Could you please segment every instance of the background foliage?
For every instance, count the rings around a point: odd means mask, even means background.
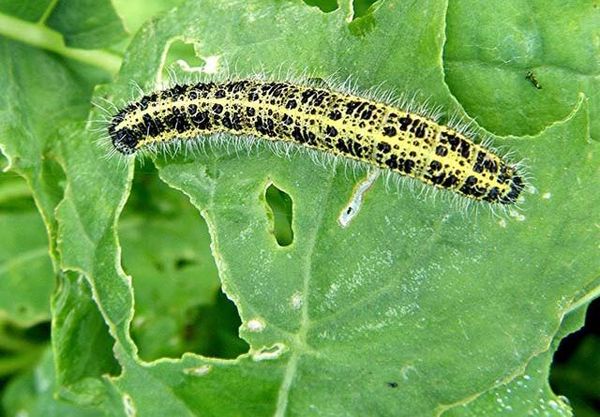
[[[599,45],[600,11],[590,1],[426,2],[296,1],[147,1],[0,0],[0,143],[7,170],[0,178],[0,374],[3,378],[2,411],[9,416],[315,415],[472,416],[571,415],[568,401],[552,392],[548,380],[553,355],[561,339],[581,326],[589,302],[600,293],[599,228]],[[340,228],[336,219],[365,173],[315,165],[304,153],[281,158],[262,148],[246,156],[215,147],[201,155],[160,158],[137,165],[106,158],[93,123],[104,116],[89,103],[123,103],[132,97],[131,81],[151,90],[170,72],[185,78],[180,59],[199,69],[211,62],[244,76],[258,70],[304,72],[323,78],[351,76],[360,90],[376,86],[426,99],[448,113],[477,121],[476,128],[526,163],[533,179],[521,211],[498,218],[485,211],[463,213],[443,198],[431,199],[406,189],[397,191],[378,181],[368,193],[360,212],[347,229]],[[555,368],[556,388],[571,398],[579,416],[593,415],[600,393],[597,376],[600,365],[598,335],[590,334]]]

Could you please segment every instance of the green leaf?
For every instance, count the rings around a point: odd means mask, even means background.
[[[508,2],[482,2],[471,0],[449,2],[447,21],[449,37],[444,52],[446,80],[450,89],[469,114],[476,115],[480,125],[498,134],[530,135],[538,133],[549,124],[567,116],[579,99],[578,95],[581,91],[588,97],[591,113],[596,115],[600,110],[600,78],[599,45],[591,40],[597,37],[600,23],[600,10],[597,4],[582,0],[568,2],[515,0]],[[590,118],[591,137],[596,141],[600,140],[600,120]]]
[[[133,303],[142,291],[138,274],[153,276],[154,271],[132,265],[150,259],[173,259],[169,236],[156,244],[156,233],[128,242],[126,216],[118,220],[131,192],[133,164],[104,158],[105,150],[94,144],[98,134],[67,123],[85,118],[79,110],[45,123],[52,111],[39,112],[38,106],[61,110],[69,97],[81,106],[89,88],[72,97],[80,80],[46,60],[48,55],[11,44],[8,56],[22,50],[27,66],[11,60],[0,86],[22,107],[7,114],[13,130],[0,130],[0,139],[13,164],[27,174],[45,219],[52,219],[56,207],[56,226],[48,221],[60,268],[84,276],[114,343],[113,352],[123,372],[117,378],[112,368],[105,390],[100,389],[99,369],[95,369],[88,393],[101,400],[118,396],[122,408],[140,415],[356,415],[433,416],[491,394],[503,384],[518,384],[527,371],[533,387],[547,388],[547,365],[554,345],[564,334],[563,317],[599,294],[598,222],[599,149],[589,134],[599,116],[593,93],[565,97],[562,90],[552,90],[537,70],[535,75],[549,98],[538,112],[525,112],[535,129],[525,130],[511,116],[540,92],[526,78],[523,85],[509,78],[485,75],[489,62],[477,76],[453,80],[445,58],[458,48],[451,43],[463,36],[460,25],[447,23],[471,21],[471,9],[438,1],[410,4],[393,0],[379,2],[365,22],[349,27],[350,2],[340,2],[338,11],[326,14],[299,1],[277,2],[254,0],[239,8],[238,2],[207,0],[200,4],[191,0],[146,25],[131,42],[117,81],[95,93],[119,105],[129,99],[131,81],[151,90],[167,71],[163,60],[174,40],[192,41],[200,58],[217,57],[221,75],[229,65],[241,77],[262,68],[277,73],[281,68],[322,78],[335,74],[342,80],[351,74],[359,90],[379,85],[428,99],[448,112],[479,120],[494,134],[532,134],[525,137],[494,138],[494,144],[511,150],[517,159],[525,158],[533,179],[521,209],[496,218],[485,209],[464,213],[443,198],[424,197],[408,189],[397,191],[379,179],[367,193],[361,210],[346,229],[337,220],[365,171],[352,176],[340,165],[334,169],[317,166],[303,153],[281,159],[262,146],[254,153],[235,155],[220,147],[204,154],[155,158],[162,180],[188,197],[206,221],[212,241],[211,248],[225,293],[236,303],[242,320],[240,334],[250,345],[249,353],[229,361],[189,353],[178,359],[143,360],[129,332],[136,313],[152,308]],[[66,360],[86,342],[77,338],[78,326],[61,326],[59,372],[84,382],[75,399],[85,397],[86,374],[77,375],[93,357],[95,344],[88,344],[82,363]],[[272,182],[291,198],[293,243],[281,247],[272,232],[272,210],[265,201],[265,191]],[[45,82],[55,86],[59,73],[67,80],[65,93],[38,101],[41,82],[30,67],[32,56],[44,57],[37,67],[48,68]],[[475,29],[483,36],[494,36],[497,21],[507,21],[512,9],[501,8],[493,23],[479,18]],[[477,88],[485,102],[494,90],[499,105],[469,106],[459,93]],[[39,161],[49,148],[55,153],[62,175],[43,176]],[[524,391],[505,401],[548,400],[552,394]],[[569,38],[567,45],[595,48],[590,35]],[[87,291],[73,292],[73,305],[90,306]],[[555,31],[569,37],[568,20],[559,20]],[[48,195],[38,178],[44,178],[58,198],[43,200]],[[583,10],[578,14],[570,10],[571,21],[585,21],[590,14]],[[49,136],[58,125],[70,135]],[[154,348],[169,341],[155,333]],[[107,344],[97,351],[107,364]],[[83,72],[81,87],[95,79]],[[135,211],[148,225],[151,234],[157,226]],[[567,83],[577,76],[566,71],[563,75]],[[517,38],[518,28],[508,26],[506,30]],[[69,309],[59,309],[56,316],[64,318]],[[180,288],[192,288],[188,276]],[[542,42],[556,39],[542,32]],[[33,85],[17,94],[10,90]],[[199,278],[194,289],[206,288]],[[148,258],[146,246],[157,250]],[[547,50],[549,61],[558,52]],[[515,41],[524,48],[527,38]],[[94,328],[100,327],[97,313]]]
[[[9,0],[0,0],[0,12],[4,13],[8,15],[17,17],[26,21],[35,22],[39,21],[44,15],[48,7],[52,2],[52,0],[23,0],[19,1]]]
[[[42,222],[37,212],[18,214],[0,214],[0,230],[2,230],[2,239],[0,243],[0,316],[18,324],[22,326],[28,326],[44,320],[48,320],[50,315],[49,298],[54,284],[52,267],[48,253],[48,245]]]
[[[135,33],[147,20],[181,4],[184,0],[113,0],[112,2],[119,15],[122,19],[126,27],[131,33]]]
[[[63,196],[64,178],[58,146],[61,140],[77,140],[72,131],[64,128],[73,121],[82,123],[90,108],[90,101],[92,86],[107,79],[106,74],[94,68],[78,65],[48,53],[25,46],[19,43],[0,38],[0,60],[3,64],[0,73],[0,135],[2,139],[2,149],[9,161],[9,168],[26,178],[51,238],[51,250],[54,246],[55,238],[54,209]]]
[[[251,355],[226,363],[188,355],[178,362],[163,362],[141,368],[136,361],[122,320],[132,302],[109,295],[122,278],[93,266],[99,299],[121,345],[125,372],[115,383],[130,396],[140,414],[159,412],[144,399],[148,390],[159,392],[160,412],[181,413],[261,414],[284,413],[302,415],[313,409],[323,414],[363,414],[426,415],[487,390],[525,366],[531,358],[547,350],[571,301],[598,271],[598,261],[577,254],[590,252],[598,236],[590,226],[595,201],[591,191],[597,184],[597,149],[587,142],[587,106],[581,101],[575,113],[533,138],[505,141],[517,154],[528,157],[538,193],[528,195],[523,214],[503,220],[472,212],[467,218],[444,201],[425,200],[407,192],[397,196],[377,182],[361,212],[348,229],[339,228],[336,218],[352,193],[352,184],[342,171],[317,168],[301,154],[284,160],[264,152],[243,159],[217,151],[206,156],[160,160],[161,178],[188,195],[207,220],[213,239],[213,248],[225,290],[236,301],[243,321],[242,335],[251,345]],[[378,23],[367,38],[355,38],[344,29],[343,10],[324,16],[311,9],[286,4],[271,8],[271,14],[248,19],[245,12],[207,1],[200,15],[193,3],[187,4],[165,17],[133,43],[121,76],[131,73],[144,86],[161,70],[157,46],[177,36],[193,37],[202,28],[202,53],[238,57],[238,71],[249,73],[253,56],[272,69],[281,61],[306,62],[320,76],[337,70],[354,74],[360,86],[387,80],[396,85],[428,85],[436,102],[452,103],[444,88],[439,56],[440,44],[436,30],[407,32],[402,41],[411,48],[388,48],[385,60],[372,58],[393,27],[398,32],[398,17],[411,18],[416,27],[441,27],[442,14],[420,21],[417,12],[388,1],[375,16]],[[269,216],[261,199],[271,179],[293,198],[294,244],[280,248],[269,231]],[[66,227],[70,218],[96,218],[109,213],[108,202],[118,211],[119,198],[106,198],[107,188],[92,196],[96,209],[92,209],[80,198],[66,199],[60,213]],[[106,264],[112,242],[99,233],[90,234],[99,242],[100,253],[85,262]],[[296,21],[314,28],[295,44]],[[245,395],[234,403],[222,399],[226,392]],[[569,174],[579,182],[564,181],[564,167],[572,167]],[[80,195],[77,180],[71,176],[72,195]],[[233,20],[243,22],[233,31],[223,31]],[[420,52],[417,63],[406,58],[416,50]],[[585,197],[573,206],[572,192]],[[221,396],[209,395],[220,386]],[[309,48],[326,43],[329,48]],[[541,240],[534,236],[557,236]],[[82,149],[72,151],[82,158]],[[249,404],[261,404],[259,411]],[[335,36],[337,44],[327,43]]]
[[[567,398],[553,393],[548,382],[551,361],[561,338],[577,330],[583,326],[585,314],[585,308],[579,308],[569,314],[564,318],[552,344],[548,350],[533,358],[527,365],[526,369],[508,382],[502,382],[490,390],[464,404],[457,404],[447,412],[442,414],[445,417],[471,417],[492,415],[515,416],[536,415],[555,416],[559,417],[572,415],[572,411]]]
[[[57,371],[55,377],[58,383],[57,388],[61,398],[89,406],[97,406],[107,399],[108,395],[107,389],[102,377],[109,374],[118,375],[120,370],[118,363],[114,357],[112,347],[115,341],[110,336],[106,325],[92,297],[92,292],[87,282],[83,276],[73,273],[66,273],[59,276],[59,289],[53,299],[53,323],[52,342]]]
[[[10,383],[2,400],[3,409],[7,416],[21,416],[25,415],[33,417],[95,417],[106,416],[107,407],[103,409],[97,408],[86,408],[55,399],[53,394],[56,387],[56,380],[54,374],[54,366],[51,351],[47,350],[41,362],[36,369],[23,374]],[[115,413],[110,415],[119,416]]]
[[[76,141],[80,139],[74,135],[74,129],[68,124],[75,122],[82,126],[91,106],[90,101],[93,86],[101,82],[106,82],[109,78],[104,70],[85,65],[5,38],[0,38],[0,129],[0,147],[8,159],[8,169],[24,177],[40,213],[50,241],[50,259],[48,255],[48,242],[38,215],[31,212],[17,212],[23,209],[22,204],[16,205],[11,201],[20,195],[18,188],[7,189],[3,195],[5,204],[13,204],[12,213],[6,215],[5,239],[10,248],[4,252],[17,264],[11,266],[12,276],[2,276],[2,294],[6,295],[3,308],[15,312],[10,319],[24,325],[48,318],[51,290],[54,285],[54,274],[50,268],[49,259],[53,262],[56,269],[60,268],[60,255],[56,250],[56,224],[54,213],[57,204],[63,197],[65,181],[60,148],[62,141]],[[31,34],[43,35],[47,32],[36,32],[38,25],[31,26],[0,16],[2,20],[11,23],[1,28],[28,43]],[[82,55],[78,53],[72,54],[64,48],[53,46],[54,38],[48,44],[42,35],[40,44],[77,59],[82,59]],[[100,345],[95,345],[93,359],[97,364]],[[27,263],[18,268],[19,255],[22,261],[30,257]],[[91,302],[88,291],[80,302]],[[32,32],[14,31],[20,27]],[[94,54],[83,57],[87,63]],[[76,373],[80,371],[68,368],[67,372]],[[110,359],[115,361],[109,346]],[[76,332],[81,332],[75,322]],[[74,351],[66,349],[71,356]]]
[[[0,242],[0,317],[19,326],[25,327],[50,319],[50,308],[49,301],[54,282],[54,275],[48,251],[48,242],[44,227],[31,198],[31,193],[23,179],[8,173],[2,173],[0,177],[0,228],[2,235]]]
[[[114,9],[110,0],[59,0],[47,19],[48,26],[56,30],[64,35],[65,43],[70,47],[90,49],[107,47],[121,40],[127,36],[125,29]]]

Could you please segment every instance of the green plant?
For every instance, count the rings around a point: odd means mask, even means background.
[[[0,275],[2,321],[23,326],[52,319],[52,348],[45,350],[17,332],[5,331],[16,352],[26,352],[21,363],[9,354],[6,362],[23,372],[7,386],[2,405],[9,416],[26,409],[31,415],[218,415],[392,415],[570,415],[569,407],[548,386],[549,365],[562,337],[580,327],[588,303],[600,293],[598,242],[600,237],[598,77],[598,10],[591,2],[423,2],[379,1],[352,20],[352,1],[342,1],[329,14],[301,2],[268,0],[117,3],[121,15],[135,25],[144,10],[150,19],[129,39],[110,1],[0,1],[0,143],[9,168],[0,189],[4,220],[2,259],[23,259],[21,265],[6,267],[27,279],[10,280],[11,273]],[[361,90],[376,86],[410,93],[476,122],[495,136],[494,143],[525,159],[534,179],[522,211],[498,219],[485,209],[465,214],[442,199],[423,198],[414,192],[389,190],[378,180],[369,191],[359,214],[345,230],[336,222],[359,177],[315,165],[305,154],[282,159],[265,150],[240,156],[219,148],[203,154],[153,158],[141,167],[107,158],[89,122],[103,117],[90,101],[121,103],[131,98],[131,80],[150,90],[181,59],[199,67],[210,57],[244,75],[261,68],[354,79]],[[48,234],[49,256],[42,250],[42,226],[26,197],[31,193]],[[219,284],[238,309],[241,340],[236,337],[237,315],[218,292]],[[52,275],[57,276],[51,310],[46,302]],[[29,374],[24,366],[41,360]]]

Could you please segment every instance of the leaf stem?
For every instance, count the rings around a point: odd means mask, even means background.
[[[118,55],[102,50],[89,50],[70,48],[65,45],[62,37],[59,33],[39,24],[28,22],[0,13],[0,35],[25,43],[29,45],[51,51],[68,58],[75,60],[100,68],[112,74],[116,74],[120,67],[122,60]]]
[[[56,6],[58,2],[58,0],[52,0],[49,4],[48,6],[41,17],[38,22],[39,25],[44,25],[47,20]]]
[[[569,313],[577,309],[585,304],[591,303],[594,299],[600,297],[600,281],[595,279],[595,285],[587,291],[586,290],[585,295],[573,302],[569,307],[566,312]]]

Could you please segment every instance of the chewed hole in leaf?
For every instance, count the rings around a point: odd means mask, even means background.
[[[273,184],[272,183],[266,188],[265,197],[268,207],[268,214],[272,222],[272,232],[279,246],[285,247],[290,245],[293,241],[294,235],[292,227],[293,215],[293,204],[291,196]]]
[[[155,168],[148,163],[137,167],[130,197],[119,222],[119,238],[122,248],[122,266],[126,273],[132,277],[135,301],[135,311],[130,333],[139,350],[140,357],[149,361],[164,357],[179,357],[186,352],[220,354],[216,348],[207,348],[212,339],[223,333],[230,334],[229,330],[224,331],[219,320],[209,321],[206,316],[220,317],[213,310],[219,308],[217,296],[220,284],[217,270],[210,246],[211,239],[205,222],[198,211],[183,194],[170,188],[159,179]],[[234,312],[233,337],[237,338],[237,328],[241,322],[233,305]],[[206,330],[207,323],[211,324],[211,330]]]
[[[50,339],[50,322],[43,322],[27,328],[23,328],[17,325],[14,325],[9,322],[2,322],[0,325],[0,354],[2,358],[4,367],[0,367],[0,378],[4,379],[11,374],[15,374],[28,369],[35,365],[43,351],[43,347],[49,343]]]
[[[378,1],[374,0],[354,0],[352,5],[353,9],[352,20],[349,24],[350,33],[358,37],[362,37],[366,35],[374,29],[376,25],[376,21],[373,12],[374,8],[372,6]]]
[[[334,11],[338,9],[338,4],[336,0],[304,0],[304,1],[307,5],[312,6],[318,7],[321,11],[325,13],[329,13]]]
[[[369,13],[369,9],[379,0],[354,0],[353,3],[353,9],[354,13],[353,15],[353,19],[356,19],[365,16]]]
[[[554,355],[550,376],[550,384],[554,392],[567,398],[574,411],[574,415],[583,415],[590,410],[600,411],[600,399],[597,392],[589,387],[597,386],[598,366],[598,355],[600,351],[600,327],[597,319],[600,315],[600,299],[595,299],[588,307],[584,327],[563,339]]]
[[[188,42],[180,38],[173,38],[166,46],[162,68],[161,77],[163,81],[169,80],[173,81],[177,81],[180,77],[185,79],[185,73],[198,72],[202,72],[205,62],[197,56],[193,42]]]
[[[5,329],[7,329],[6,331],[16,337],[21,337],[27,340],[32,343],[39,343],[41,344],[46,343],[50,340],[51,326],[50,322],[42,322],[25,329],[9,325],[6,325]]]
[[[0,171],[2,171],[0,178],[0,213],[13,212],[36,211],[35,203],[32,197],[32,192],[26,181],[21,176],[14,172],[4,172],[8,164],[8,160],[0,153]],[[61,179],[65,178],[63,174]]]
[[[369,15],[371,6],[379,0],[353,0],[352,4],[353,12],[352,21],[357,19]],[[336,11],[339,7],[337,0],[303,0],[305,4],[310,6],[317,7],[324,13],[328,13]]]
[[[244,353],[248,352],[249,348],[248,344],[238,336],[238,330],[242,323],[235,304],[219,290],[210,304],[203,305],[191,310],[188,319],[188,324],[184,331],[183,338],[186,344],[195,347],[194,352],[208,357],[227,359],[233,359]]]

